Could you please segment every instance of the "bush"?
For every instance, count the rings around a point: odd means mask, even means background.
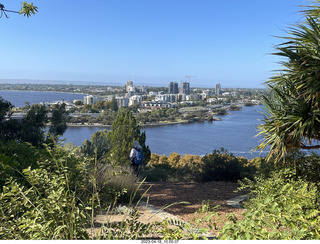
[[[24,144],[17,144],[13,142],[6,156],[4,153],[0,154],[0,162],[2,166],[2,176],[8,177],[3,179],[5,183],[0,198],[0,239],[85,239],[89,238],[86,228],[92,225],[95,210],[106,208],[117,199],[132,198],[136,189],[135,183],[137,179],[131,175],[129,169],[119,168],[98,164],[95,159],[78,157],[74,150],[66,150],[58,145],[46,145],[44,149],[37,149]],[[18,148],[26,150],[26,161],[14,154]],[[26,165],[30,165],[22,170],[17,170]],[[25,154],[17,152],[21,157]],[[17,169],[13,168],[16,164]]]
[[[203,164],[201,171],[202,171],[199,175],[199,181],[203,182],[212,181],[231,181],[235,182],[243,178],[248,175],[245,167],[249,162],[247,159],[233,156],[232,154],[228,154],[227,151],[222,148],[221,150],[214,150],[213,153],[205,155],[202,159]]]
[[[28,168],[23,171],[23,175],[32,187],[28,188],[24,187],[12,178],[7,181],[0,196],[0,208],[1,212],[0,221],[0,233],[1,239],[28,239],[37,240],[60,239],[88,239],[88,234],[85,230],[85,226],[88,222],[85,206],[80,203],[74,191],[70,191],[68,184],[68,168],[61,168],[62,172],[48,172],[43,164],[42,168],[34,169]]]
[[[172,182],[185,181],[195,181],[195,176],[199,171],[201,163],[201,157],[196,155],[186,155],[183,157],[176,153],[172,153],[169,157],[165,156],[160,156],[156,154],[152,154],[149,163],[142,168],[142,176],[146,177],[147,181],[168,181]]]
[[[305,177],[305,179],[309,181],[317,184],[319,190],[320,192],[320,159],[319,155],[313,153],[309,155],[302,154],[296,161],[296,171],[299,176],[304,177]]]
[[[139,196],[138,191],[138,178],[132,172],[131,168],[128,166],[121,166],[113,167],[110,165],[101,165],[98,170],[99,172],[97,176],[97,186],[99,193],[99,198],[102,200],[101,207],[105,208],[112,203],[116,199],[122,203],[128,203],[138,198]],[[135,198],[133,199],[134,194]]]
[[[292,170],[286,169],[279,172],[274,172],[270,178],[266,179],[262,177],[257,178],[253,181],[247,180],[242,188],[247,188],[251,189],[250,198],[245,204],[247,211],[243,214],[244,219],[239,221],[231,217],[232,222],[228,222],[220,231],[220,239],[226,239],[265,240],[299,240],[320,239],[320,218],[319,193],[315,185],[306,181],[294,174]]]
[[[1,174],[0,183],[0,193],[5,183],[6,179],[10,177],[14,177],[18,182],[23,184],[27,184],[25,180],[22,176],[21,173],[23,169],[30,167],[33,169],[39,167],[37,162],[40,158],[43,151],[39,149],[37,150],[29,144],[23,143],[18,143],[14,141],[10,141],[4,142],[0,141],[0,170]]]
[[[143,176],[147,178],[147,181],[162,181],[179,182],[183,181],[187,182],[194,181],[202,182],[213,181],[236,181],[245,177],[252,178],[256,171],[256,166],[247,159],[233,156],[223,149],[220,150],[214,150],[212,154],[208,154],[203,157],[196,155],[185,155],[183,157],[176,153],[172,153],[169,157],[152,154],[150,161],[145,167],[144,165],[142,172]]]

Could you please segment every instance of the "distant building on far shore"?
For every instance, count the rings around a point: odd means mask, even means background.
[[[104,100],[103,99],[102,97],[98,96],[88,95],[90,96],[85,96],[84,99],[84,104],[92,105],[99,102],[100,101]]]
[[[215,90],[216,96],[219,96],[221,92],[221,84],[219,83],[217,84],[216,85],[216,89]]]
[[[125,85],[125,89],[126,93],[128,93],[134,89],[133,82],[130,80],[128,80]]]
[[[186,82],[181,82],[180,93],[181,94],[190,95],[190,83]]]
[[[168,92],[170,94],[177,94],[179,93],[178,84],[177,82],[171,82],[169,83]]]

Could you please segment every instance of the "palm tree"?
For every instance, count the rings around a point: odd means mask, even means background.
[[[264,123],[259,126],[260,133],[264,138],[263,142],[256,148],[263,149],[270,145],[270,150],[268,155],[268,159],[274,156],[278,161],[293,151],[301,149],[311,149],[320,148],[320,144],[316,144],[320,139],[320,33],[320,23],[319,19],[320,5],[314,5],[304,12],[306,18],[306,22],[295,25],[289,29],[290,36],[285,38],[285,42],[276,47],[277,52],[273,54],[285,58],[285,61],[281,62],[283,69],[273,77],[266,83],[270,90],[270,96],[263,98],[265,108],[264,119]]]

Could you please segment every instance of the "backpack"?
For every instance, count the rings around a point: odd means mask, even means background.
[[[143,160],[143,154],[142,149],[138,149],[140,150],[137,150],[137,152],[134,158],[133,162],[135,165],[139,165],[142,164]]]

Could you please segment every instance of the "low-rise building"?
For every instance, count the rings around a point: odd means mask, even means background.
[[[120,108],[121,107],[128,107],[129,105],[129,98],[125,97],[116,97],[118,107]]]
[[[186,101],[196,101],[200,100],[200,94],[192,94],[190,95],[186,95]]]
[[[84,104],[86,104],[90,105],[95,104],[103,100],[103,98],[99,96],[88,95],[90,96],[85,96],[84,99]]]
[[[133,97],[132,95],[129,99],[129,106],[135,105],[138,104],[140,105],[142,101],[142,96],[140,95],[134,95]]]
[[[156,91],[151,91],[147,94],[150,96],[154,96],[158,95],[158,92]]]
[[[142,103],[142,107],[145,108],[157,109],[162,108],[171,108],[172,106],[172,104],[167,102],[157,101],[143,101]]]

